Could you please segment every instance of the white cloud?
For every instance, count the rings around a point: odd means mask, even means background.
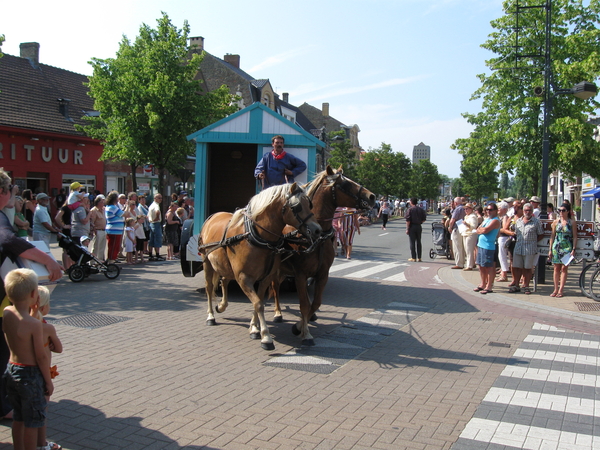
[[[265,69],[279,65],[291,59],[296,58],[310,51],[314,46],[308,46],[300,48],[292,49],[282,53],[276,55],[270,56],[265,59],[251,68],[246,71],[249,73],[258,72]]]
[[[423,76],[414,76],[416,77],[396,78],[368,85],[351,87],[340,89],[339,90],[316,96],[306,100],[308,102],[331,98],[345,95],[354,94],[366,91],[415,82],[424,78]]]

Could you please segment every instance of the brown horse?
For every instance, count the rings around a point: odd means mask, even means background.
[[[341,168],[335,171],[329,165],[326,170],[318,174],[314,180],[306,186],[307,192],[313,203],[313,211],[317,220],[323,229],[323,233],[315,250],[307,253],[302,252],[303,246],[293,246],[299,251],[281,264],[279,277],[275,280],[272,287],[274,292],[275,302],[275,314],[274,321],[279,322],[283,321],[279,301],[279,285],[286,276],[294,276],[299,300],[301,315],[301,321],[293,325],[292,332],[296,335],[301,335],[303,345],[314,345],[314,341],[309,331],[308,324],[310,319],[321,305],[323,292],[328,281],[329,271],[335,257],[334,241],[335,237],[332,225],[335,209],[339,207],[352,207],[358,209],[371,209],[375,203],[375,195],[371,192],[344,176]],[[314,299],[311,303],[308,291],[307,280],[314,276]],[[289,232],[291,227],[286,227],[285,232]]]
[[[250,328],[251,337],[255,339],[261,338],[261,347],[268,351],[275,348],[264,317],[264,293],[277,273],[280,263],[280,254],[283,248],[282,230],[287,223],[298,228],[304,235],[317,240],[322,230],[310,210],[312,203],[303,189],[295,183],[291,185],[285,185],[268,188],[252,198],[245,209],[237,211],[233,214],[224,212],[217,213],[208,218],[201,229],[199,251],[203,255],[208,305],[207,325],[216,325],[212,305],[216,287],[221,279],[223,297],[217,308],[217,312],[224,312],[228,304],[227,297],[227,288],[229,281],[235,279],[254,306],[254,310]],[[253,287],[258,282],[258,289]]]

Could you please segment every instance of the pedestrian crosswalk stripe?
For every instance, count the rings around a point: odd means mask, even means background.
[[[340,277],[344,278],[371,279],[375,279],[392,282],[406,282],[407,280],[404,274],[404,267],[408,266],[408,263],[400,262],[385,262],[377,261],[355,260],[344,262],[339,260],[330,268],[330,275],[334,277],[336,273],[340,273]]]
[[[529,342],[533,343],[555,345],[572,347],[579,348],[591,348],[595,349],[598,348],[598,342],[589,340],[582,340],[562,338],[553,337],[535,336],[530,335],[526,338],[524,342]]]
[[[570,450],[586,450],[599,448],[600,442],[600,436],[584,435],[567,431],[551,430],[545,428],[512,424],[483,419],[472,419],[461,435],[462,439],[508,446],[525,449],[542,449],[546,448]],[[464,448],[476,448],[472,446],[468,447]]]
[[[600,387],[600,377],[589,374],[578,374],[564,371],[522,367],[509,366],[504,369],[501,376],[546,382],[567,383],[571,385],[579,386]]]
[[[596,412],[600,412],[600,401],[566,396],[527,391],[498,388],[492,387],[485,397],[483,401],[515,406],[529,407],[539,409],[590,416],[594,416]]]
[[[600,363],[600,358],[587,355],[572,354],[566,353],[554,352],[542,350],[519,349],[515,352],[514,357],[521,358],[528,358],[533,360],[558,361],[568,363],[589,365],[596,366]]]
[[[372,267],[355,272],[343,276],[349,278],[363,278],[373,274],[381,272],[397,267],[398,263],[386,263],[382,264],[378,264]]]
[[[401,272],[396,275],[391,276],[383,279],[383,281],[403,282],[406,282],[407,280],[405,275],[404,272]]]
[[[600,341],[597,336],[569,331],[546,325],[534,324],[532,331],[512,357],[513,364],[506,366],[453,446],[452,450],[480,448],[512,448],[537,449],[548,448],[570,450],[600,448],[600,434],[594,421],[600,414],[600,379],[597,368],[600,359],[594,355],[600,354]]]
[[[338,265],[337,264],[331,267],[329,273],[333,273],[350,268],[361,265],[365,265],[369,263],[368,261],[358,260],[354,260]]]

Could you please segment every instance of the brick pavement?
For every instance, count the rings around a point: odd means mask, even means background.
[[[408,283],[331,278],[317,325],[312,332],[317,339],[390,303],[407,301],[430,309],[410,323],[332,373],[320,374],[267,366],[263,363],[298,346],[300,341],[289,330],[297,315],[297,301],[293,292],[283,295],[284,323],[270,326],[277,349],[267,353],[247,335],[251,304],[234,290],[228,310],[217,317],[218,327],[205,326],[205,306],[202,277],[183,279],[176,263],[168,262],[124,269],[120,278],[112,282],[97,274],[77,285],[65,279],[53,292],[51,318],[60,319],[90,312],[131,319],[92,329],[56,324],[66,351],[53,359],[62,374],[56,379],[56,391],[50,405],[48,436],[68,449],[324,449],[431,449],[450,448],[532,327],[533,318],[520,316],[522,310],[470,294],[437,259],[424,271],[415,266],[406,267]],[[6,421],[0,424],[0,448],[9,448],[10,430]]]

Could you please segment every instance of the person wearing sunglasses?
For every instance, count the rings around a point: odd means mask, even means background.
[[[493,293],[493,284],[495,276],[495,258],[496,240],[501,224],[497,216],[498,208],[495,203],[490,203],[485,207],[486,217],[476,231],[479,236],[477,246],[477,255],[476,262],[480,269],[480,276],[481,282],[473,291],[483,294]]]
[[[522,278],[523,280],[523,290],[525,294],[531,294],[529,283],[533,274],[533,269],[538,253],[537,242],[543,238],[543,230],[542,223],[533,214],[533,207],[531,203],[525,203],[522,208],[523,210],[523,216],[517,220],[515,229],[516,235],[516,241],[513,253],[513,257],[512,272],[514,285],[510,287],[509,292],[513,293],[521,291],[519,285]]]
[[[554,289],[550,296],[553,297],[563,297],[563,293],[568,273],[568,265],[570,257],[574,257],[577,243],[577,221],[572,217],[570,205],[564,202],[558,210],[559,217],[552,223],[552,232],[550,240],[550,249],[548,255],[554,265],[553,281],[554,285]]]

